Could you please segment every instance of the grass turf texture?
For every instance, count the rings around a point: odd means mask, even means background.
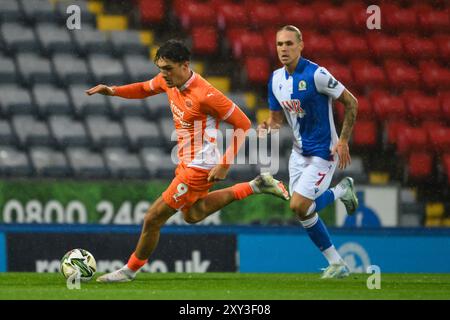
[[[37,299],[41,300],[104,299],[129,299],[133,300],[146,299],[179,300],[238,300],[242,299],[249,300],[350,299],[450,299],[450,274],[381,274],[381,289],[368,290],[366,283],[369,274],[354,274],[345,279],[320,280],[320,274],[250,274],[228,273],[185,274],[175,273],[139,274],[134,282],[110,284],[98,283],[94,280],[99,274],[95,275],[94,279],[87,283],[81,283],[81,288],[71,290],[67,289],[65,280],[61,274],[53,273],[0,273],[0,300]]]

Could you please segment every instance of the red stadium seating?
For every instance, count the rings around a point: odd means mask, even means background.
[[[409,127],[409,123],[404,120],[390,120],[385,123],[386,141],[389,144],[393,145],[397,143],[398,132],[403,130],[408,127]]]
[[[206,27],[199,26],[201,27],[194,27],[191,32],[192,42],[192,52],[195,54],[213,54],[217,51],[218,47],[217,30],[213,27],[204,26]]]
[[[443,157],[442,162],[444,173],[446,173],[449,186],[450,184],[450,152],[449,154],[445,154]]]
[[[373,91],[370,96],[374,111],[378,119],[382,121],[395,119],[397,120],[402,119],[406,119],[407,111],[406,106],[404,100],[402,96],[395,96],[391,95],[386,92],[382,91]]]
[[[441,105],[441,109],[444,120],[445,119],[448,121],[450,121],[450,91],[446,91],[439,94],[439,97]]]
[[[386,86],[386,77],[383,68],[371,63],[369,60],[355,59],[350,62],[350,64],[353,74],[354,81],[356,86],[360,88],[370,87],[371,88],[377,88]]]
[[[368,18],[367,9],[367,5],[365,5],[360,1],[345,1],[343,7],[344,10],[348,12],[352,21],[353,28],[353,32],[361,33],[362,32],[367,29],[367,16]]]
[[[245,10],[244,6],[240,5],[236,3],[224,3],[220,5],[219,4],[217,13],[218,25],[222,30],[232,28],[241,27],[245,27],[248,23],[247,11]]]
[[[253,56],[267,56],[268,45],[265,40],[262,34],[258,33],[259,32],[248,31],[244,29],[235,29],[228,32],[229,37],[227,38],[231,41],[231,45],[234,57],[238,59],[242,57]]]
[[[435,31],[450,30],[450,24],[449,11],[447,10],[441,11],[437,11],[421,12],[418,15],[419,26],[420,24],[422,31],[434,32]]]
[[[155,0],[149,1],[143,0],[139,0],[139,6],[140,18],[142,23],[159,23],[163,20],[165,12],[164,0]]]
[[[291,24],[297,26],[302,32],[306,27],[306,29],[315,28],[317,27],[317,18],[314,10],[310,7],[305,6],[301,6],[294,1],[290,2],[286,2],[278,4],[281,13],[283,18],[283,22],[286,24]]]
[[[436,34],[438,35],[434,35],[432,39],[433,39],[437,46],[440,56],[443,60],[444,61],[448,61],[450,58],[450,35],[448,34]]]
[[[404,53],[402,43],[398,38],[399,37],[388,36],[381,33],[375,32],[370,32],[367,36],[367,42],[371,52],[373,53],[375,57],[380,58],[398,58],[403,57]]]
[[[341,59],[354,58],[364,58],[369,56],[369,49],[365,37],[360,36],[347,32],[338,31],[330,34],[334,42],[337,53],[340,55]]]
[[[430,176],[432,173],[433,161],[432,157],[429,153],[425,152],[418,151],[411,154],[408,159],[408,175],[410,179],[419,180],[430,178]]]
[[[416,68],[413,67],[401,60],[389,60],[385,62],[385,69],[390,86],[397,89],[411,88],[415,88],[419,87],[419,74]]]
[[[246,72],[248,81],[252,83],[261,84],[266,84],[268,80],[270,73],[270,64],[268,60],[264,57],[248,57],[245,61]]]
[[[402,155],[406,155],[416,150],[426,150],[429,148],[428,141],[428,136],[426,130],[422,128],[418,127],[408,127],[404,128],[398,128],[397,137],[397,152]]]
[[[376,122],[371,120],[359,120],[355,122],[353,131],[353,135],[352,142],[354,146],[363,147],[372,147],[376,146],[377,142],[377,129]]]
[[[263,36],[268,47],[268,51],[270,56],[273,60],[277,59],[276,37],[277,30],[275,28],[269,27],[262,32]]]
[[[217,22],[216,14],[213,8],[209,5],[205,3],[197,2],[198,3],[190,2],[179,15],[180,20],[182,25],[184,29],[189,29],[194,26],[204,26],[206,25],[211,26],[215,26]]]
[[[428,38],[420,38],[415,34],[402,34],[400,38],[403,44],[403,46],[408,57],[412,61],[416,61],[419,59],[429,59],[438,58],[439,54],[436,45],[434,41]]]
[[[381,6],[382,17],[382,21],[383,29],[386,28],[386,29],[398,32],[399,31],[415,31],[417,28],[417,17],[416,10],[412,9],[402,9],[397,6],[389,4],[390,5],[385,4]]]
[[[335,29],[352,29],[353,25],[350,15],[347,11],[342,9],[343,8],[331,7],[330,6],[322,11],[315,11],[318,16],[318,22],[320,26],[323,30],[329,30],[331,27]]]
[[[361,120],[373,120],[374,118],[373,109],[368,99],[364,97],[358,97],[358,105],[357,122]],[[343,105],[339,102],[336,102],[336,108],[338,115],[338,119],[342,122],[344,118],[345,109]]]
[[[433,62],[422,62],[420,64],[421,78],[426,86],[428,88],[433,90],[438,89],[445,89],[450,88],[450,71]]]
[[[404,100],[406,102],[408,111],[410,116],[416,121],[425,120],[437,120],[441,118],[441,111],[439,99],[437,97],[429,96],[422,94],[416,94],[412,95],[407,92],[403,94]]]
[[[323,66],[339,81],[344,84],[344,86],[351,88],[354,86],[354,83],[352,75],[350,68],[342,64],[335,63],[333,60],[330,64],[330,62],[324,62],[327,64],[320,64]]]
[[[450,152],[450,127],[438,127],[436,128],[428,131],[429,137],[430,142],[434,151],[437,153]]]
[[[305,57],[314,61],[316,58],[327,57],[331,57],[335,56],[335,49],[334,44],[330,37],[326,36],[313,32],[306,32],[303,34],[304,44],[304,49],[303,54]]]
[[[247,8],[247,14],[250,19],[251,25],[258,28],[262,28],[270,26],[276,29],[281,26],[282,22],[283,22],[280,10],[276,4],[272,4],[261,2],[257,2],[246,6]]]

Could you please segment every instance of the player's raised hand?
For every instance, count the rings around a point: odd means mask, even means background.
[[[339,140],[338,141],[332,148],[332,153],[333,155],[337,153],[339,157],[339,163],[338,165],[339,169],[345,169],[350,163],[351,165],[351,158],[349,150],[348,142]]]
[[[111,87],[101,84],[100,84],[85,91],[87,95],[100,94],[104,95],[113,96],[114,94],[114,89]]]
[[[214,182],[218,181],[225,180],[229,170],[229,167],[221,164],[217,164],[209,173],[208,178],[208,182]]]

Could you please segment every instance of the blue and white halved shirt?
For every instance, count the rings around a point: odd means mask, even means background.
[[[284,67],[274,71],[269,81],[268,88],[268,100],[270,110],[275,111],[283,110],[286,116],[286,118],[294,133],[294,148],[304,156],[316,156],[327,160],[331,160],[331,148],[337,142],[338,138],[335,127],[332,110],[332,99],[337,99],[346,88],[338,81],[324,68],[304,58],[300,58],[297,67],[291,76]]]

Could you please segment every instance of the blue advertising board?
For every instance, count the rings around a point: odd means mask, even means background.
[[[5,234],[1,233],[0,234],[0,272],[5,272],[6,270],[7,263],[6,258],[6,245]]]
[[[378,265],[382,272],[403,273],[450,273],[450,235],[445,233],[419,232],[386,231],[382,229],[378,232],[370,232],[366,234],[352,231],[335,233],[332,237],[335,246],[349,266],[352,272],[366,272],[369,265]],[[307,234],[302,232],[297,234],[240,234],[238,238],[238,247],[240,258],[240,272],[318,272],[323,267],[327,267],[327,261],[312,243]]]

